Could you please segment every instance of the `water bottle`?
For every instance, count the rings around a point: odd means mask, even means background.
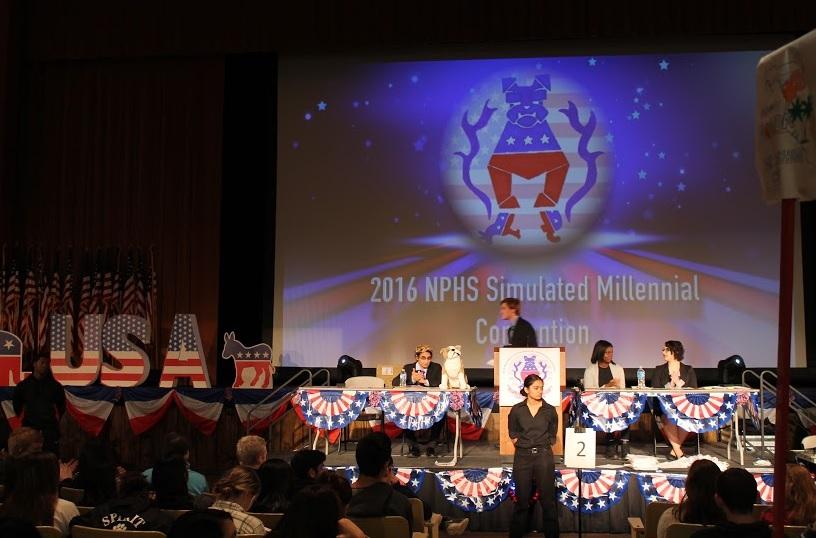
[[[400,387],[405,387],[407,383],[407,372],[403,368],[400,373],[399,380]]]
[[[643,368],[639,367],[637,371],[637,388],[641,389],[645,388],[645,372]]]

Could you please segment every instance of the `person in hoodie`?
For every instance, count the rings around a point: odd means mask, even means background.
[[[348,505],[346,514],[350,517],[382,517],[388,515],[405,517],[409,526],[409,536],[413,532],[411,528],[413,518],[410,504],[407,497],[392,487],[392,460],[389,448],[379,438],[377,434],[369,434],[358,443],[355,454],[359,472],[359,478],[352,486],[352,497]]]
[[[130,531],[157,531],[168,534],[173,523],[173,517],[156,507],[150,492],[150,485],[142,474],[138,472],[127,472],[119,479],[118,492],[118,498],[111,500],[99,505],[86,514],[75,517],[70,524],[111,530]]]

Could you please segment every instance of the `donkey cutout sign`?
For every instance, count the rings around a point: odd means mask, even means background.
[[[262,343],[247,348],[235,338],[235,332],[224,333],[224,346],[222,354],[222,358],[226,359],[233,358],[236,370],[236,374],[233,388],[246,388],[261,389],[273,387],[273,376],[275,369],[272,363],[272,350],[268,344]],[[251,380],[247,379],[252,375]]]

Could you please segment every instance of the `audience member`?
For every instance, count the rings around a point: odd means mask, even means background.
[[[16,517],[7,516],[0,518],[0,538],[40,538],[40,534],[35,525],[29,521]]]
[[[767,523],[758,520],[753,513],[753,506],[757,496],[755,479],[749,472],[741,468],[730,468],[719,475],[716,481],[716,489],[715,500],[724,513],[726,519],[724,523],[697,531],[692,536],[696,538],[771,538],[771,531]]]
[[[665,538],[668,527],[672,524],[678,522],[710,525],[724,523],[724,516],[721,510],[715,502],[716,481],[721,472],[720,468],[710,460],[703,459],[695,461],[690,467],[687,476],[685,487],[685,494],[679,505],[671,509],[664,511],[659,520],[657,528],[657,538]]]
[[[61,485],[77,488],[85,490],[82,502],[82,506],[95,506],[116,497],[116,479],[120,469],[117,463],[117,459],[110,445],[97,437],[89,439],[83,447],[78,459],[77,472],[71,479],[61,481]]]
[[[294,495],[288,511],[284,515],[276,530],[271,534],[275,538],[323,538],[327,537],[350,538],[365,538],[365,534],[349,520],[342,517],[342,509],[341,502],[336,493],[329,485],[312,485],[304,488]]]
[[[188,468],[187,479],[187,487],[190,495],[195,496],[208,491],[207,481],[203,475],[191,469],[189,464],[190,450],[188,441],[182,436],[175,432],[170,432],[165,436],[162,452],[159,459],[165,460],[177,457],[184,460]],[[151,468],[144,471],[144,474],[149,483],[153,483],[152,475],[153,469]]]
[[[787,468],[785,486],[785,518],[784,525],[807,526],[816,521],[816,484],[808,470],[797,464],[788,464]],[[763,513],[762,520],[771,525],[775,524],[773,510],[768,510]]]
[[[20,517],[36,525],[55,526],[66,536],[69,531],[69,522],[79,514],[74,503],[58,498],[58,486],[59,468],[56,456],[49,452],[37,452],[17,459],[11,489],[7,494],[2,510],[1,515],[6,516]]]
[[[8,451],[8,455],[14,457],[18,457],[30,452],[37,452],[42,450],[43,444],[43,437],[42,432],[30,427],[23,426],[12,431],[7,441]]]
[[[232,516],[226,511],[204,509],[202,510],[195,510],[185,513],[175,520],[166,538],[236,538],[236,528]]]
[[[251,468],[244,466],[236,466],[227,472],[215,485],[213,489],[216,499],[211,508],[228,512],[232,517],[238,534],[266,534],[266,530],[262,522],[257,518],[247,513],[260,491],[261,484],[256,472]]]
[[[353,495],[351,484],[347,478],[333,471],[323,471],[317,478],[318,485],[331,489],[335,494],[339,503],[339,518],[338,522],[339,534],[343,536],[364,538],[365,535],[359,527],[346,517],[346,513],[347,507]]]
[[[347,508],[347,514],[352,517],[380,517],[388,515],[401,516],[408,520],[409,530],[412,526],[412,513],[409,501],[405,495],[394,490],[391,483],[392,477],[392,460],[389,447],[385,446],[380,436],[376,434],[369,434],[358,442],[355,455],[360,477],[352,486],[353,496]]]
[[[281,459],[269,459],[261,465],[257,472],[261,485],[261,489],[257,499],[251,508],[251,512],[272,513],[282,513],[286,511],[292,496],[294,480],[293,471],[289,463]]]
[[[296,451],[291,460],[291,465],[294,475],[294,482],[293,493],[294,493],[307,486],[316,484],[316,477],[322,472],[326,456],[322,451],[307,449]]]
[[[262,438],[256,435],[248,435],[240,438],[237,443],[236,448],[236,452],[238,464],[258,470],[263,463],[267,460],[267,452],[266,441]]]
[[[14,463],[14,458],[18,458],[27,453],[42,451],[43,439],[42,434],[40,431],[33,428],[22,426],[11,432],[7,441],[7,450],[0,460],[0,481],[4,485],[6,490],[10,490],[10,485],[9,480],[12,467]]]
[[[71,526],[78,525],[113,530],[158,531],[168,533],[173,522],[173,518],[160,510],[151,499],[150,485],[141,473],[133,471],[125,474],[119,479],[118,498],[97,505],[91,512],[74,518],[71,522]]]
[[[157,462],[153,469],[152,476],[153,480],[152,485],[156,495],[156,503],[159,508],[177,510],[187,510],[193,508],[193,498],[188,491],[188,469],[185,461],[177,456]]]

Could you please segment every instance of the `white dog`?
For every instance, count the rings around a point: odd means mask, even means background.
[[[442,368],[442,380],[440,386],[443,389],[469,389],[466,378],[464,368],[461,357],[461,344],[454,346],[448,346],[441,349],[440,354],[444,361]]]

